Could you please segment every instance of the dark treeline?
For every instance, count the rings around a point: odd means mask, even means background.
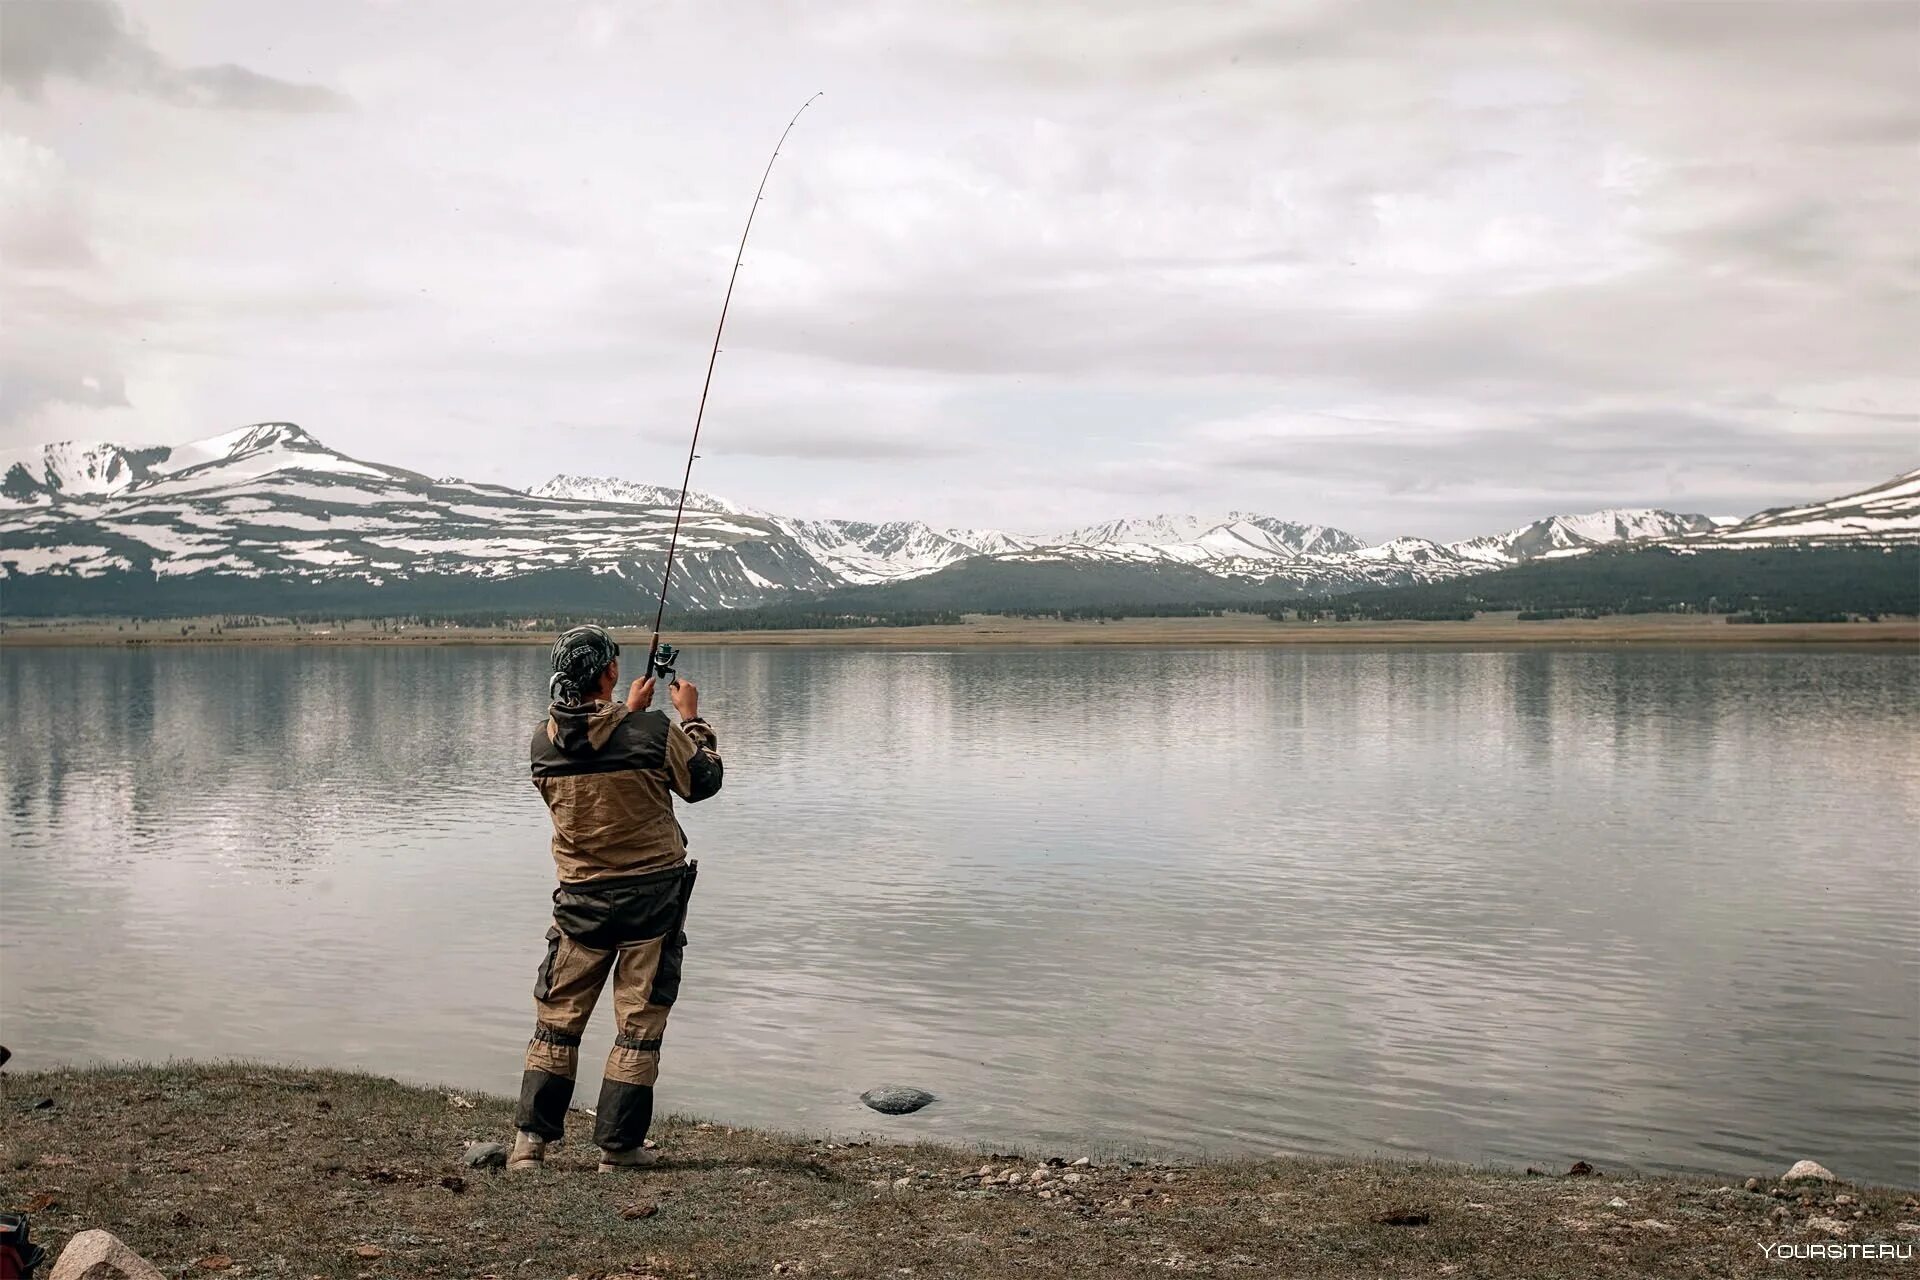
[[[1429,584],[1307,596],[1283,585],[1211,578],[1192,567],[969,561],[903,583],[851,588],[744,609],[701,612],[676,604],[668,609],[667,630],[677,632],[825,629],[955,624],[967,613],[1094,622],[1147,617],[1213,617],[1241,613],[1288,621],[1462,620],[1488,612],[1516,613],[1523,622],[1671,611],[1727,615],[1743,623],[1822,621],[1920,613],[1920,546],[1896,547],[1791,547],[1739,550],[1615,549]],[[344,619],[372,619],[375,631],[446,626],[553,632],[586,620],[642,631],[653,624],[653,604],[616,577],[561,571],[497,580],[422,578],[377,587],[362,581],[325,582],[221,578],[161,580],[124,575],[84,580],[21,576],[0,581],[0,617],[131,617],[134,628],[211,617],[211,628],[234,631],[280,623],[344,626]]]
[[[1028,619],[1070,621],[1111,621],[1129,618],[1164,617],[1218,617],[1250,611],[1245,607],[1223,605],[1217,602],[1188,602],[1184,603],[1152,603],[1130,606],[1112,605],[1065,606],[1054,608],[1013,608],[1002,611],[1002,615]]]
[[[1393,619],[1470,616],[1475,612],[1518,612],[1524,620],[1669,612],[1739,615],[1751,622],[1825,621],[1920,613],[1920,546],[1895,548],[1853,547],[1771,548],[1748,550],[1677,551],[1662,547],[1596,552],[1581,557],[1535,562],[1488,574],[1423,585],[1366,591],[1289,606],[1296,614],[1302,607],[1333,619]]]
[[[721,631],[842,629],[866,627],[902,627],[958,624],[964,618],[960,612],[945,610],[851,611],[824,608],[818,601],[804,604],[762,606],[754,609],[677,615],[670,618],[665,629],[671,632],[717,632]]]

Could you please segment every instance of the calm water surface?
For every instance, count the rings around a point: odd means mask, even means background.
[[[1055,1149],[1414,1154],[1457,1159],[1748,1172],[1813,1155],[1850,1178],[1920,1185],[1920,658],[1910,652],[1139,650],[896,651],[694,648],[688,661],[729,763],[726,791],[684,818],[701,864],[683,994],[667,1038],[662,1104],[753,1124],[916,1133]],[[552,884],[545,812],[526,778],[525,743],[544,706],[543,649],[8,650],[0,655],[5,849],[0,875],[0,1030],[19,1062],[235,1055],[352,1067],[501,1093],[515,1088]],[[920,1084],[943,1098],[921,1116],[889,1121],[857,1106],[858,1091],[882,1080]],[[597,1021],[583,1060],[596,1068],[610,1033]]]

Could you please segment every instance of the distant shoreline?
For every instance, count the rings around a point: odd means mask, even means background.
[[[1520,622],[1511,614],[1488,614],[1470,621],[1274,622],[1253,614],[1218,617],[1129,618],[1105,622],[974,616],[958,624],[777,631],[668,631],[665,638],[684,646],[810,646],[882,648],[1200,646],[1611,646],[1632,645],[1761,647],[1780,644],[1920,646],[1920,618],[1848,623],[1731,624],[1722,615],[1658,614]],[[365,621],[330,627],[284,625],[213,631],[213,618],[167,621],[75,620],[5,624],[0,647],[363,646],[550,644],[552,631],[423,625],[384,631]],[[616,628],[616,635],[630,643],[648,639],[644,628]]]

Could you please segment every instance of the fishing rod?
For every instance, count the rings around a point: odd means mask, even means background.
[[[780,136],[764,170],[745,224],[724,296],[700,398],[679,496],[649,649],[647,673],[656,677],[665,677],[664,685],[669,688],[675,682],[678,651],[661,643],[660,635],[686,502],[702,422],[732,295],[752,225],[773,167],[788,136],[802,113],[822,94],[817,92],[805,101],[790,120]]]

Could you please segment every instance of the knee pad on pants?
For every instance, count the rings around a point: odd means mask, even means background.
[[[614,1048],[610,1051],[604,1075],[606,1079],[637,1086],[653,1086],[657,1081],[659,1073],[661,1038],[657,1036],[643,1039],[621,1036],[616,1038]]]
[[[570,1034],[543,1023],[537,1025],[526,1054],[525,1066],[527,1070],[539,1071],[571,1080],[577,1076],[580,1035]]]

